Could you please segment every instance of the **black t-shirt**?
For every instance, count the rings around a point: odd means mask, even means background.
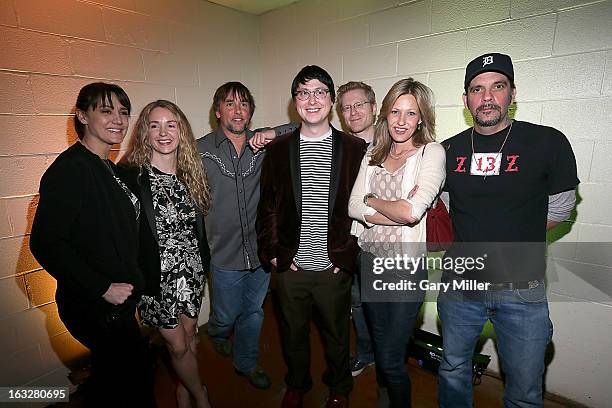
[[[573,189],[578,183],[575,158],[570,143],[562,133],[552,128],[515,120],[500,155],[498,153],[508,133],[508,127],[493,135],[483,135],[473,132],[473,148],[470,129],[442,142],[447,151],[446,168],[447,175],[444,190],[450,193],[450,210],[455,241],[459,243],[544,243],[546,236],[546,227],[549,195]],[[453,255],[452,247],[446,255]]]

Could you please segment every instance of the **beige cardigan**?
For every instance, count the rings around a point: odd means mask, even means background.
[[[426,220],[423,216],[440,192],[445,180],[445,163],[446,157],[444,148],[438,143],[432,142],[424,146],[420,147],[418,151],[408,159],[405,167],[401,189],[401,196],[412,205],[412,215],[421,221],[411,226],[402,226],[402,243],[426,242]],[[377,213],[374,209],[364,204],[363,199],[366,194],[370,192],[370,183],[376,167],[368,165],[371,154],[371,147],[364,157],[349,200],[349,216],[355,219],[351,229],[352,235],[359,236],[366,228],[370,228],[374,225],[367,222],[364,217]],[[419,186],[417,193],[410,199],[406,198],[415,185]]]

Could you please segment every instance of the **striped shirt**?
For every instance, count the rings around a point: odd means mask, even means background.
[[[329,197],[332,155],[332,129],[328,133],[316,138],[300,136],[299,152],[300,156],[302,209],[299,245],[294,261],[300,268],[311,271],[324,271],[332,266],[328,253],[327,242],[328,238],[327,234],[329,221]]]

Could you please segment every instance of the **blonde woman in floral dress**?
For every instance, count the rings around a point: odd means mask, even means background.
[[[143,208],[140,226],[140,238],[139,259],[146,281],[146,289],[138,308],[142,320],[145,325],[157,328],[166,342],[171,358],[173,368],[179,380],[176,394],[178,408],[184,408],[194,406],[199,408],[210,407],[206,387],[202,388],[196,355],[197,345],[196,327],[205,283],[205,271],[209,268],[210,258],[203,217],[209,206],[209,191],[205,173],[196,149],[194,136],[190,124],[182,111],[171,101],[159,100],[147,105],[142,111],[136,123],[130,147],[124,160],[129,166],[122,171],[122,176],[130,188],[138,195]]]

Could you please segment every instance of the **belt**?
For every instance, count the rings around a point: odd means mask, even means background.
[[[533,280],[531,281],[512,282],[502,283],[488,283],[488,290],[506,290],[527,289],[533,289],[537,287],[541,284],[541,280]]]

